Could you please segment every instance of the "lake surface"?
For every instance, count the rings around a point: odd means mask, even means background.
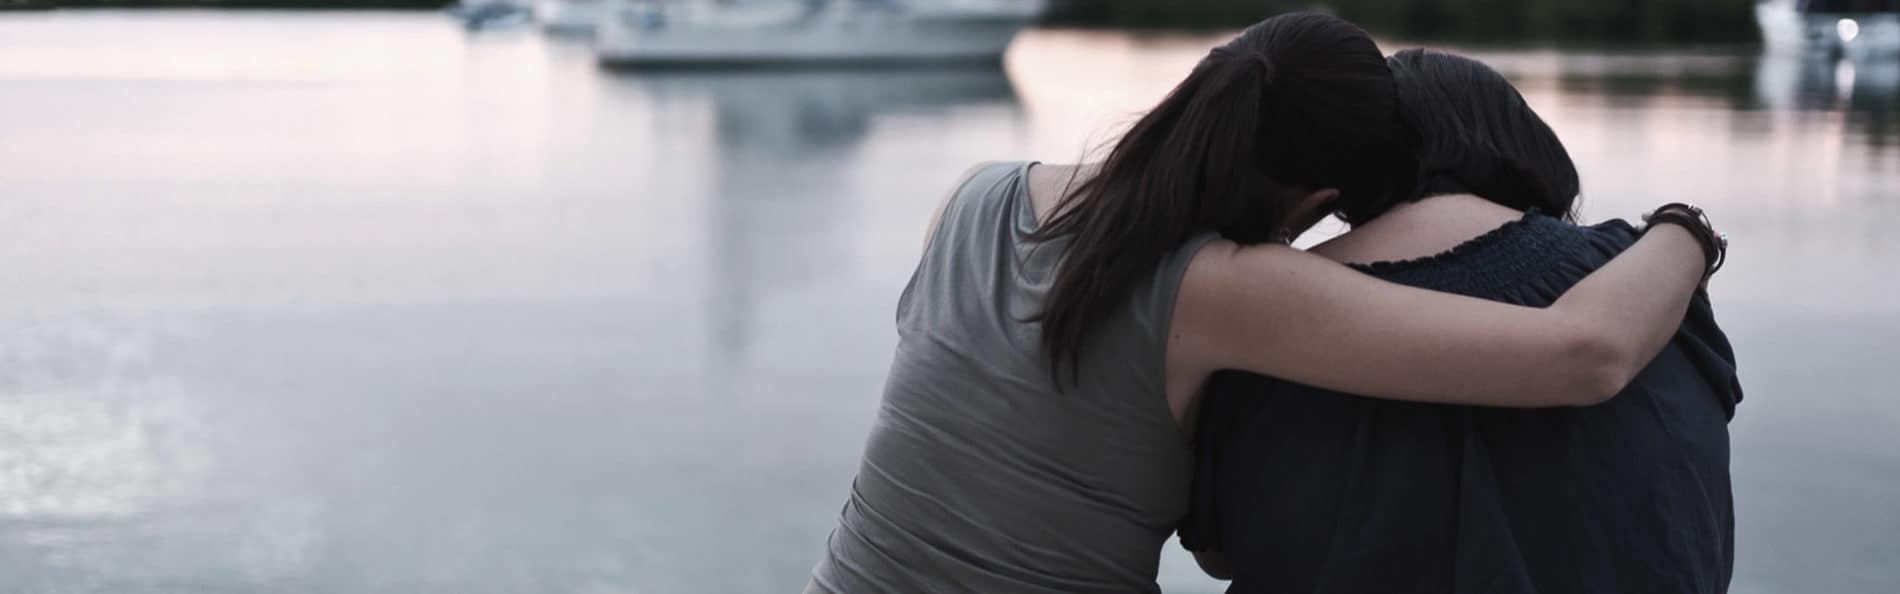
[[[435,13],[0,12],[0,577],[5,592],[639,593],[796,591],[843,503],[895,339],[891,316],[933,206],[957,172],[982,159],[1072,160],[1166,91],[1217,38],[1036,31],[1021,38],[1003,69],[633,75],[597,70],[585,40],[548,39],[533,31],[469,34]],[[1734,240],[1733,262],[1712,287],[1720,316],[1738,347],[1747,396],[1732,427],[1739,526],[1736,592],[1891,593],[1900,584],[1900,402],[1891,383],[1900,364],[1900,280],[1900,64],[1759,58],[1750,50],[1579,52],[1495,49],[1475,52],[1511,75],[1567,141],[1585,176],[1587,219],[1630,217],[1667,199],[1703,202]],[[1173,592],[1219,592],[1182,553],[1169,551],[1163,583]]]

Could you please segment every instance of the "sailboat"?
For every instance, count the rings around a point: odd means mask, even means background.
[[[1039,17],[1045,7],[1044,0],[608,0],[596,33],[596,48],[601,63],[611,66],[681,65],[686,66],[834,64],[946,62],[998,62],[1016,34]]]

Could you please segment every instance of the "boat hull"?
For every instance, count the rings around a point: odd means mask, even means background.
[[[871,15],[846,19],[813,18],[759,26],[738,27],[688,22],[672,23],[642,10],[639,4],[613,3],[596,30],[596,49],[601,63],[611,66],[710,66],[834,65],[893,63],[998,63],[1016,34],[1031,23],[1035,14],[948,13]]]

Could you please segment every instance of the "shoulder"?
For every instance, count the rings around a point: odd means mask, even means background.
[[[1467,257],[1458,260],[1457,273],[1447,277],[1455,279],[1454,286],[1449,290],[1526,305],[1543,306],[1555,301],[1576,284],[1613,260],[1634,244],[1640,234],[1625,221],[1614,220],[1592,225],[1578,224],[1535,213],[1471,250]],[[1400,275],[1393,280],[1421,286],[1431,286],[1415,276]]]
[[[1620,254],[1634,243],[1639,233],[1624,221],[1615,220],[1595,225],[1581,225],[1533,212],[1521,214],[1516,219],[1471,237],[1474,227],[1457,229],[1466,240],[1428,255],[1399,259],[1348,257],[1346,261],[1374,261],[1356,267],[1384,280],[1427,289],[1540,307],[1554,301],[1575,284]],[[1400,252],[1419,253],[1426,244],[1443,243],[1429,236],[1403,237],[1409,230],[1387,226],[1373,242],[1384,241],[1407,248]]]
[[[1001,196],[1006,194],[999,186],[1021,183],[1021,178],[1031,164],[1026,162],[989,161],[976,164],[958,175],[938,204],[937,214],[940,218],[945,210],[964,197],[975,195],[988,196]]]
[[[976,191],[992,189],[997,184],[1014,182],[1025,175],[1033,163],[1020,161],[986,161],[975,164],[961,173],[951,187],[951,195],[966,191]]]
[[[925,240],[927,245],[942,223],[945,213],[963,195],[992,186],[1025,165],[1019,162],[993,161],[984,161],[976,164],[959,173],[939,199],[935,206],[929,223],[925,231]]]
[[[1566,251],[1571,256],[1590,261],[1599,266],[1614,258],[1633,245],[1641,237],[1641,232],[1625,220],[1614,219],[1591,225],[1571,223],[1548,217],[1540,217],[1540,227],[1562,235],[1566,240],[1564,244],[1571,249]]]
[[[1594,224],[1575,223],[1533,211],[1514,223],[1498,230],[1489,237],[1479,238],[1494,242],[1494,246],[1523,253],[1542,255],[1563,259],[1606,262],[1634,244],[1640,238],[1641,232],[1622,219],[1614,219]]]

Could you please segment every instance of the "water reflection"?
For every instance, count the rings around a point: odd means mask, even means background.
[[[953,69],[729,72],[618,73],[614,84],[630,85],[662,103],[706,102],[713,112],[719,157],[730,159],[760,156],[806,158],[855,146],[868,135],[876,118],[893,114],[936,111],[969,106],[1014,106],[1017,94],[1004,70],[990,68]]]
[[[1766,111],[1797,112],[1840,112],[1850,114],[1852,123],[1847,130],[1876,144],[1891,143],[1896,131],[1891,123],[1900,107],[1900,59],[1838,59],[1824,54],[1644,53],[1604,54],[1491,54],[1481,51],[1472,53],[1507,74],[1528,91],[1551,88],[1571,99],[1594,97],[1607,107],[1703,106],[1739,113]]]
[[[713,145],[706,158],[709,190],[704,225],[709,271],[705,308],[721,353],[742,363],[747,358],[760,295],[781,294],[822,279],[846,262],[856,236],[846,228],[863,224],[849,203],[853,181],[839,174],[881,120],[896,116],[915,116],[981,108],[991,117],[1019,117],[1017,95],[1005,71],[991,67],[909,70],[847,70],[687,73],[622,73],[610,84],[631,86],[662,106],[657,113],[675,112],[679,104],[703,106],[710,111]],[[696,129],[675,138],[661,138],[659,142],[689,146],[704,141]]]
[[[1774,110],[1841,112],[1846,114],[1844,136],[1861,140],[1877,150],[1887,148],[1900,140],[1900,86],[1900,56],[1883,59],[1837,59],[1824,55],[1770,55],[1762,56],[1755,71],[1756,97],[1761,107]]]

